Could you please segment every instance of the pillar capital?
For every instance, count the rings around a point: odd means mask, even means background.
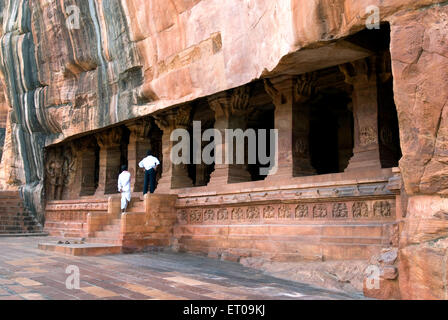
[[[117,127],[119,128],[114,128],[104,132],[96,134],[97,143],[101,148],[116,147],[120,146],[122,136],[123,132],[121,128]]]
[[[72,151],[76,153],[82,152],[89,149],[93,149],[98,146],[97,140],[96,137],[92,136],[88,136],[80,139],[75,140],[70,143],[71,145]]]
[[[127,125],[126,125],[130,132],[136,139],[141,140],[147,139],[152,126],[150,120],[148,119],[139,119]]]
[[[376,82],[376,65],[377,57],[373,56],[367,58],[344,64],[339,66],[340,71],[344,74],[345,78],[345,82],[351,85],[356,86],[368,86],[372,84],[372,82]]]
[[[250,98],[250,88],[247,86],[243,86],[229,91],[220,93],[208,98],[209,105],[211,109],[215,112],[216,117],[223,116],[228,119],[233,116],[234,117],[242,117],[246,118],[249,113],[251,109],[249,102]]]
[[[177,128],[187,129],[187,128],[191,126],[191,113],[192,109],[191,105],[186,105],[179,108],[178,109],[176,113],[175,120],[175,124]]]
[[[295,83],[294,77],[290,76],[281,76],[273,78],[264,79],[264,83],[265,89],[268,94],[272,99],[275,106],[291,103],[293,98],[294,83]]]
[[[167,131],[173,130],[176,128],[187,128],[190,126],[191,118],[191,113],[192,107],[189,105],[185,105],[176,109],[172,109],[164,112],[155,116],[155,121],[159,128],[164,131],[169,130]]]
[[[294,103],[304,103],[310,100],[315,93],[316,89],[316,83],[317,79],[316,77],[316,73],[306,73],[308,74],[303,74],[299,76],[295,81],[294,88]]]

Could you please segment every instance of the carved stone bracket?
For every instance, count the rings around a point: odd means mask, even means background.
[[[339,66],[340,71],[344,74],[346,83],[353,85],[369,84],[371,80],[376,81],[376,65],[377,57],[373,56],[360,60],[359,60],[342,65]]]
[[[316,89],[316,73],[307,73],[309,74],[304,74],[299,76],[296,81],[295,83],[294,94],[294,101],[297,103],[304,103],[308,101],[315,93]]]
[[[116,147],[120,145],[121,140],[123,132],[121,128],[115,128],[105,132],[97,134],[96,137],[98,144],[101,148]]]
[[[168,129],[171,129],[175,127],[176,116],[176,112],[173,110],[169,110],[159,114],[155,115],[154,117],[156,125],[162,130],[164,131]]]
[[[251,110],[249,102],[250,96],[250,89],[248,86],[244,86],[235,89],[230,92],[225,92],[212,96],[208,100],[210,107],[215,113],[219,118],[219,115],[224,115],[228,119],[231,117],[240,117],[247,118]]]
[[[151,129],[151,122],[147,119],[139,119],[131,124],[127,125],[127,127],[130,131],[133,136],[138,140],[143,140],[148,138],[149,132]]]

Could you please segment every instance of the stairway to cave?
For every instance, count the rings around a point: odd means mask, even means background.
[[[23,201],[20,196],[19,192],[9,191],[0,191],[0,236],[13,235],[17,236],[20,235],[42,235],[42,227],[28,209],[24,205]]]

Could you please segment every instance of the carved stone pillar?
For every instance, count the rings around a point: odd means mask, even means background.
[[[207,184],[207,180],[208,168],[206,164],[205,164],[202,160],[200,164],[196,164],[196,172],[195,176],[196,176],[195,182],[195,186],[206,186]],[[208,144],[208,142],[204,142],[204,140],[201,144],[201,150],[203,150]]]
[[[75,178],[76,180],[73,194],[80,196],[90,196],[95,194],[97,186],[96,176],[97,172],[96,164],[97,158],[97,154],[96,154],[98,146],[95,138],[91,137],[79,140],[75,143],[76,149],[79,159],[78,173]]]
[[[290,179],[295,175],[309,175],[315,173],[311,165],[309,150],[309,136],[310,120],[309,116],[310,110],[307,104],[312,92],[312,82],[310,76],[306,75],[301,77],[297,80],[290,76],[284,76],[271,79],[265,80],[265,88],[267,92],[271,97],[275,106],[275,127],[278,131],[278,169],[276,173],[268,176],[266,181],[273,180],[279,180]]]
[[[316,172],[311,164],[310,143],[309,145],[310,131],[310,99],[314,93],[315,89],[315,74],[306,74],[298,77],[298,78],[295,84],[294,96],[293,117],[293,176],[305,176],[314,175]]]
[[[215,150],[221,150],[222,159],[215,159],[215,169],[211,175],[208,186],[221,186],[230,183],[235,183],[251,181],[251,177],[247,167],[247,162],[244,164],[237,164],[233,159],[229,159],[231,163],[226,163],[225,159],[230,147],[230,141],[227,142],[225,129],[240,129],[245,131],[247,127],[247,117],[250,110],[249,101],[250,96],[249,87],[245,86],[233,90],[231,93],[223,92],[209,98],[209,102],[210,108],[215,112],[215,123],[214,128],[220,132],[222,139],[221,144],[216,141]],[[233,142],[233,154],[236,155],[236,148],[242,147]]]
[[[141,119],[127,126],[130,131],[130,136],[128,148],[128,169],[131,174],[132,179],[131,182],[132,183],[131,188],[132,192],[143,192],[144,176],[144,171],[138,167],[138,163],[145,157],[148,150],[151,150],[151,142],[149,136],[149,132],[151,128],[151,124],[149,120]]]
[[[99,184],[95,194],[99,196],[108,194],[118,193],[117,184],[118,176],[120,172],[121,152],[120,143],[121,145],[122,132],[122,128],[115,128],[103,133],[101,133],[96,135],[97,141],[100,148]]]
[[[376,69],[374,56],[366,59],[360,60],[341,66],[340,69],[345,75],[345,81],[353,86],[353,92],[352,96],[353,104],[354,126],[354,146],[353,155],[345,172],[361,170],[370,170],[381,169],[380,157],[378,139],[378,105],[377,82]]]
[[[169,193],[171,189],[190,187],[194,186],[193,185],[192,181],[188,175],[188,166],[185,164],[173,164],[171,160],[171,151],[174,144],[170,139],[172,132],[176,129],[183,129],[187,130],[190,124],[190,120],[191,106],[184,106],[176,111],[172,110],[166,112],[162,115],[156,117],[156,123],[163,131],[162,142],[163,164],[163,170],[161,179],[159,181],[156,193]]]

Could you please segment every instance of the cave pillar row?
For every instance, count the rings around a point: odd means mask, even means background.
[[[378,96],[376,66],[376,57],[371,57],[343,65],[340,68],[345,75],[345,81],[353,86],[352,100],[353,102],[354,128],[354,142],[353,157],[350,159],[349,164],[345,171],[347,172],[363,170],[380,170],[381,166],[378,135]]]
[[[448,263],[448,90],[448,6],[436,6],[396,17],[391,20],[391,52],[394,87],[394,97],[399,120],[401,149],[403,154],[400,164],[400,168],[407,200],[403,208],[406,213],[401,234],[398,258],[398,273],[400,290],[402,299],[448,299],[448,281],[447,277]]]
[[[99,178],[98,187],[95,194],[97,196],[101,196],[109,194],[118,193],[117,179],[120,172],[121,156],[121,150],[122,128],[115,128],[108,131],[96,135],[97,141],[100,148],[99,163]]]
[[[128,149],[128,169],[131,174],[131,192],[142,192],[144,184],[144,177],[145,171],[137,166],[141,160],[145,158],[148,150],[151,150],[151,141],[149,137],[149,132],[151,128],[151,124],[149,120],[145,120],[141,119],[127,126],[130,131],[130,135]]]
[[[230,156],[231,141],[226,137],[226,129],[235,130],[241,129],[244,132],[247,128],[247,118],[250,111],[249,98],[250,100],[250,92],[249,87],[245,86],[233,90],[230,92],[223,92],[214,96],[209,99],[210,108],[215,112],[215,122],[214,129],[218,131],[221,138],[220,142],[215,139],[215,149],[217,152],[215,162],[215,168],[210,177],[208,187],[214,187],[218,188],[227,184],[251,181],[251,177],[248,168],[246,158],[243,164],[236,163],[236,153],[237,149],[243,146],[238,146],[235,138],[233,142],[233,160]],[[247,156],[247,148],[244,146],[245,155]],[[222,158],[218,159],[220,151]]]

